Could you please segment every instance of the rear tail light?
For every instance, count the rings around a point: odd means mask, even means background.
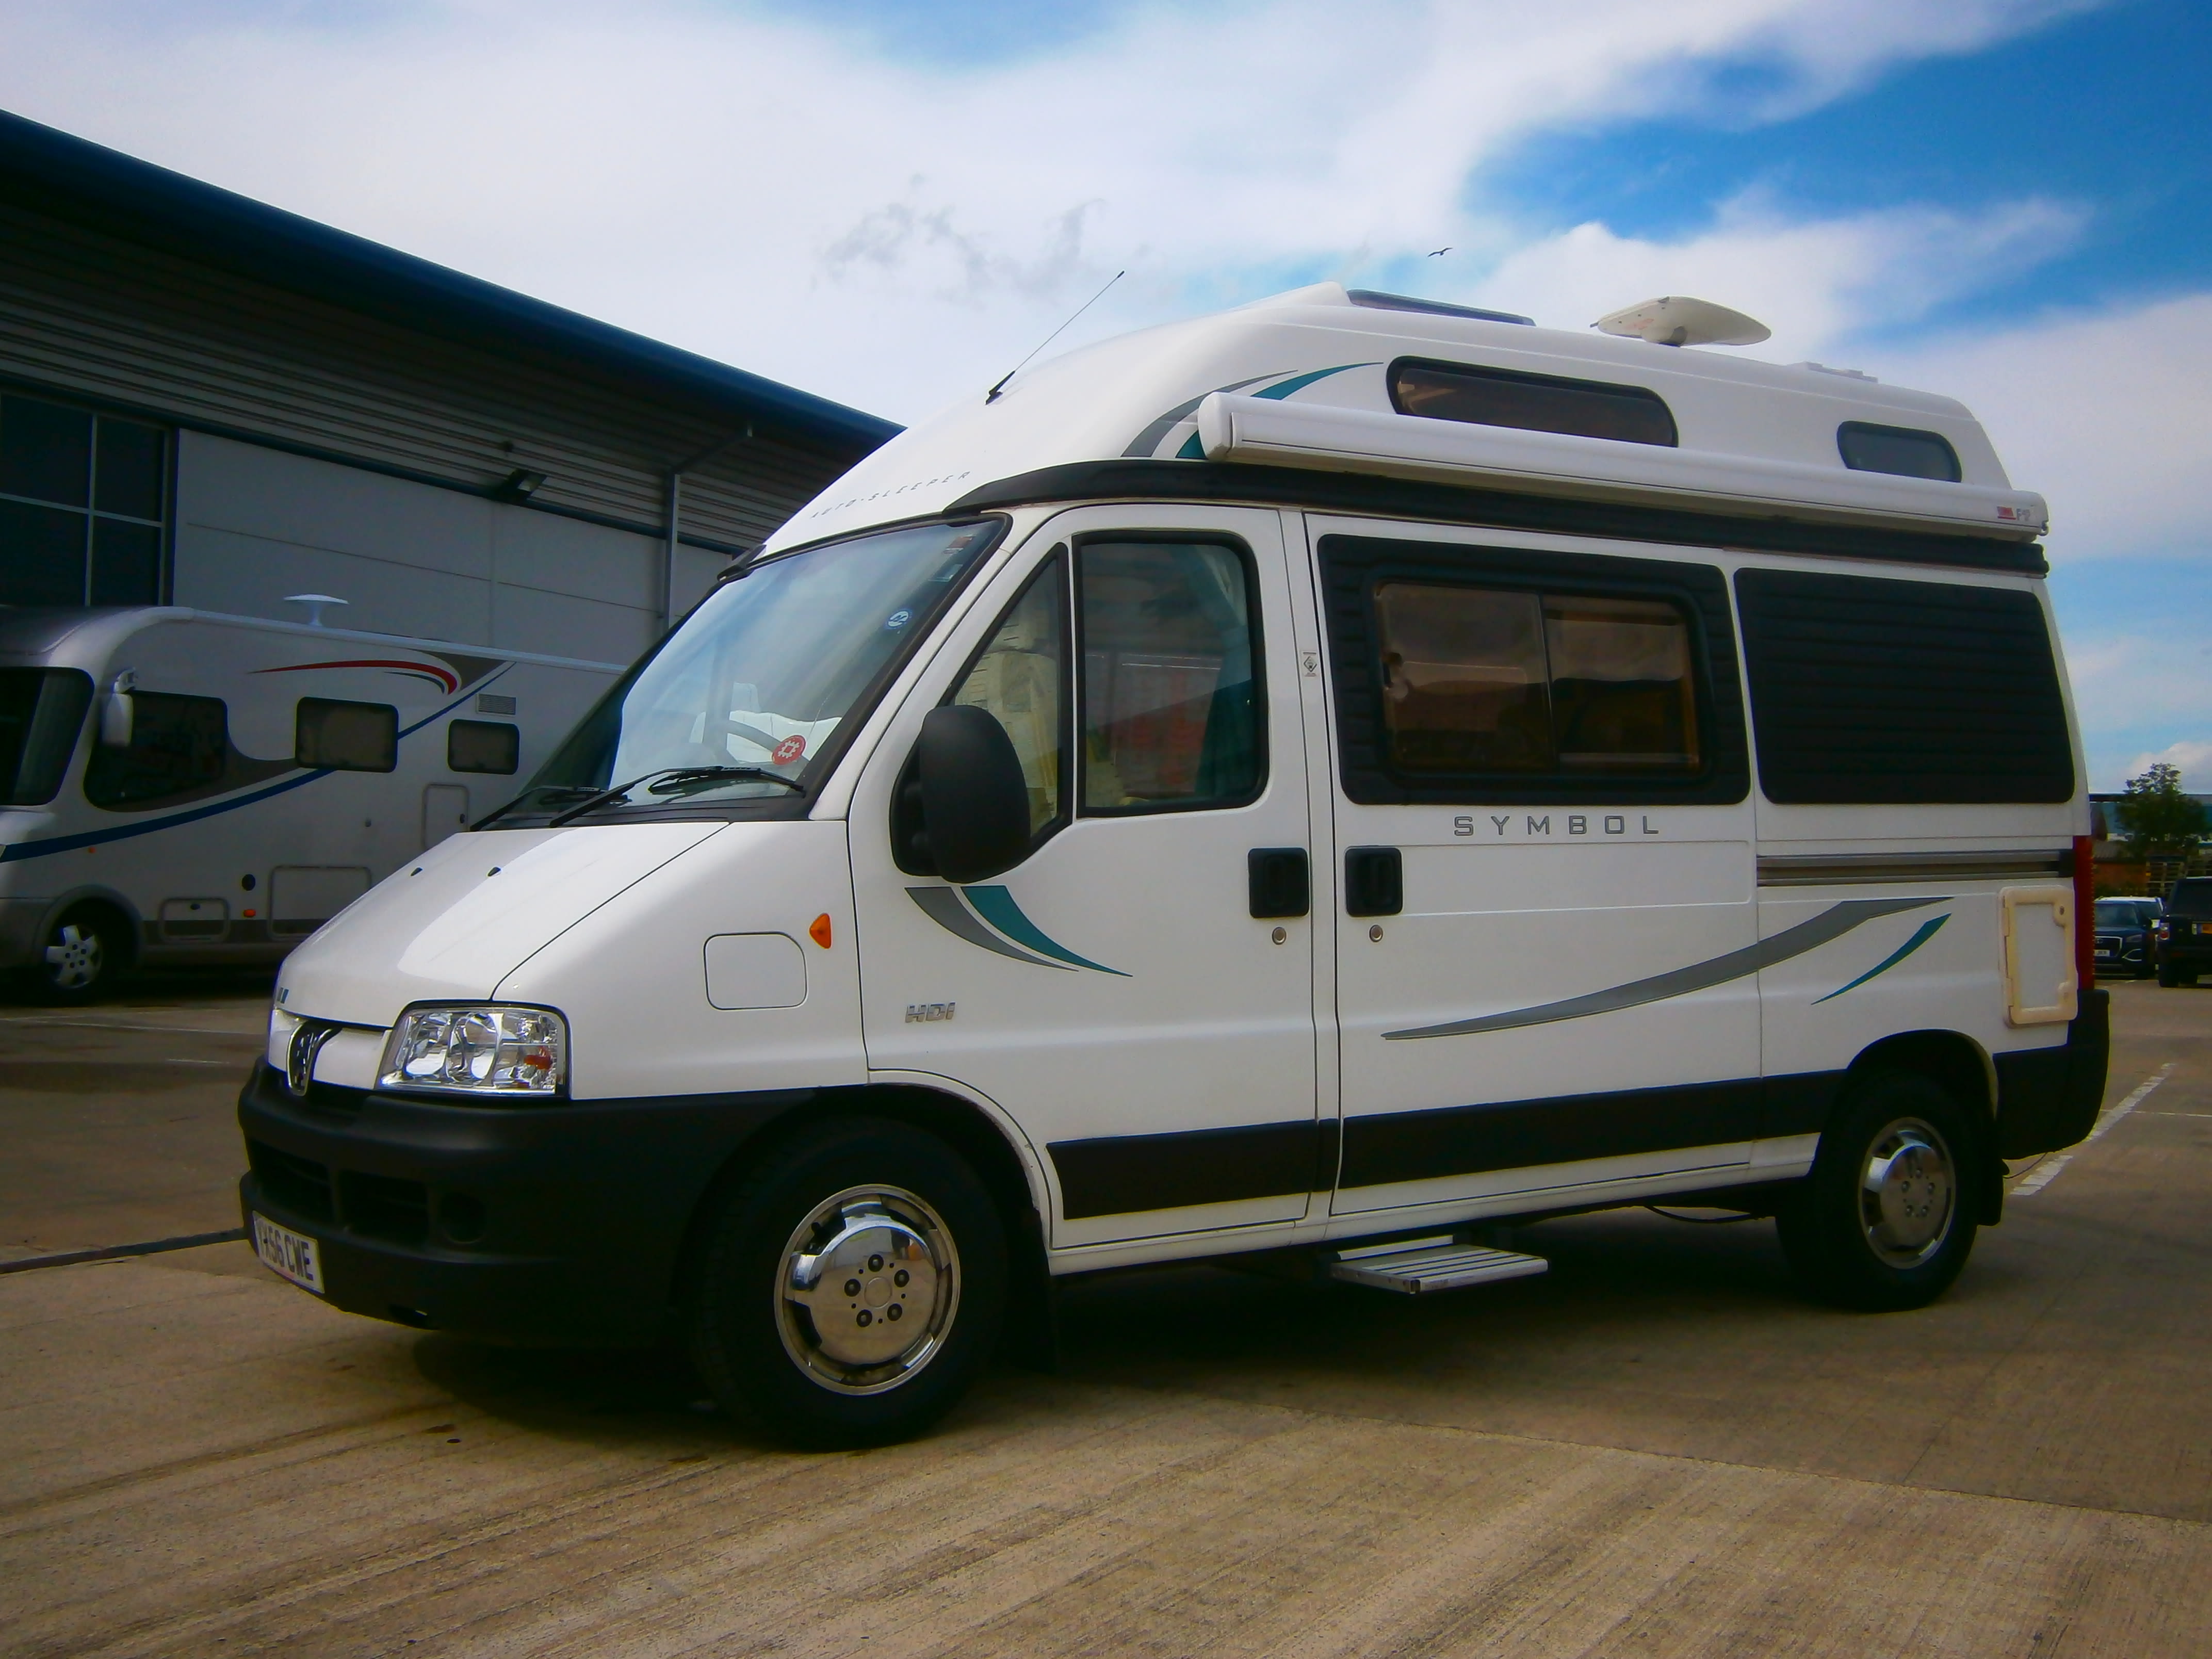
[[[2096,932],[2094,923],[2094,841],[2089,836],[2078,836],[2074,838],[2071,860],[2075,903],[2077,983],[2083,990],[2094,986],[2096,949]]]

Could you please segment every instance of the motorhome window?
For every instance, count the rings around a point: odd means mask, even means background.
[[[1471,423],[1548,432],[1674,447],[1679,438],[1671,412],[1658,394],[1641,386],[1576,380],[1431,361],[1401,360],[1392,364],[1389,380],[1393,404],[1401,414]]]
[[[1063,811],[1063,735],[1066,600],[1064,559],[1055,556],[1036,573],[1008,610],[951,698],[952,703],[988,708],[1007,731],[1021,763],[1029,790],[1032,835],[1039,834],[1060,819]]]
[[[301,767],[340,770],[387,773],[396,769],[398,756],[398,710],[391,705],[317,698],[302,698],[296,704],[295,763]]]
[[[1383,714],[1392,765],[1409,773],[1695,773],[1701,767],[1691,623],[1679,605],[1662,600],[1505,591],[1451,585],[1385,581],[1374,591]]]
[[[510,724],[455,720],[449,725],[447,733],[447,769],[459,772],[511,775],[519,769],[519,728]]]
[[[996,522],[921,526],[866,535],[770,559],[720,585],[652,655],[629,671],[570,735],[501,822],[517,823],[574,805],[580,794],[641,779],[649,781],[607,811],[799,799],[775,782],[738,775],[698,775],[696,769],[757,767],[797,781],[830,752],[929,628],[1003,528]],[[679,769],[693,769],[691,778],[659,777]]]
[[[1746,569],[1736,576],[1761,783],[1769,799],[1787,804],[2017,804],[2065,802],[2073,796],[2075,776],[2063,697],[2044,613],[2035,593],[2020,589],[1768,569]]]
[[[0,668],[0,805],[37,805],[51,800],[58,789],[93,695],[91,677],[74,669]]]
[[[95,805],[110,808],[137,807],[209,789],[222,782],[230,752],[225,703],[220,699],[144,691],[128,693],[128,743],[119,746],[96,741],[87,764],[83,787],[86,798]]]
[[[1849,469],[1955,483],[1963,477],[1957,454],[1949,442],[1937,433],[1849,421],[1838,428],[1838,447],[1842,459]]]
[[[0,604],[67,605],[150,604],[159,602],[166,519],[167,433],[158,427],[46,400],[9,395],[0,398]]]
[[[1082,807],[1087,816],[1105,816],[1223,806],[1252,799],[1263,781],[1263,735],[1250,574],[1241,553],[1220,544],[1150,542],[1089,543],[1079,548]]]

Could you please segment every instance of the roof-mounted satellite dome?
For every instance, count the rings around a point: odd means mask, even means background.
[[[1759,343],[1771,338],[1771,330],[1751,317],[1714,303],[1686,296],[1664,296],[1632,305],[1599,319],[1592,326],[1606,333],[1670,346],[1715,344],[1745,345]]]

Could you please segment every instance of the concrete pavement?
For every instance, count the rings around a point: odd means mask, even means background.
[[[2212,1284],[2212,993],[2120,986],[2112,1101],[2170,1065],[2160,1085],[1988,1233],[1953,1295],[1920,1313],[1860,1317],[1806,1305],[1789,1289],[1768,1224],[1688,1227],[1638,1211],[1544,1224],[1522,1238],[1555,1264],[1547,1277],[1418,1301],[1193,1267],[1111,1277],[1071,1287],[1062,1374],[999,1373],[930,1440],[872,1452],[804,1455],[754,1443],[695,1404],[696,1383],[663,1358],[505,1352],[341,1316],[267,1276],[240,1244],[0,1276],[0,1650],[11,1654],[2198,1654],[2212,1648],[2212,1340],[2203,1314]],[[182,994],[60,1017],[0,1008],[0,1240],[21,1254],[234,1225],[235,1069],[254,1050],[258,1002]]]

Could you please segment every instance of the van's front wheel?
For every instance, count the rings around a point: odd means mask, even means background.
[[[1970,1163],[1975,1140],[1965,1114],[1950,1095],[1925,1077],[1892,1072],[1869,1076],[1851,1086],[1822,1136],[1814,1170],[1776,1217],[1782,1245],[1796,1274],[1812,1293],[1839,1305],[1867,1310],[1893,1310],[1925,1306],[1948,1288],[1963,1268],[1976,1235]]]
[[[98,905],[82,905],[69,911],[47,929],[29,971],[33,988],[45,1001],[68,1004],[92,1001],[112,988],[127,963],[129,943],[125,922],[112,912]]]
[[[725,1198],[710,1226],[693,1306],[691,1342],[695,1362],[717,1399],[778,1436],[818,1446],[878,1443],[914,1435],[952,1407],[969,1387],[995,1342],[1006,1284],[1004,1233],[988,1192],[963,1160],[940,1140],[905,1124],[856,1118],[817,1126],[775,1149]]]

